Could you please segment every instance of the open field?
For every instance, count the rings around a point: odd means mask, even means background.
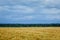
[[[1,28],[0,26],[0,40],[60,40],[60,28],[58,27],[53,28],[55,27],[44,27],[46,28],[42,27],[28,27],[24,28],[22,27],[18,28],[20,27],[13,28],[9,28],[5,27],[7,28]]]

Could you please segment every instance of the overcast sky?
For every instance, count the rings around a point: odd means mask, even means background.
[[[60,23],[60,0],[0,0],[0,23],[25,23],[23,24],[28,23],[26,24],[30,23],[28,24],[35,23]]]

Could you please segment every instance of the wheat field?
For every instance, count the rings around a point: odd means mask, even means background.
[[[7,28],[0,28],[0,40],[60,40],[60,28],[58,27],[28,27],[24,28],[22,27],[18,28],[20,27],[13,28],[9,28],[5,27]]]

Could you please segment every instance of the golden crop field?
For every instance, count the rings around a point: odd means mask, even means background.
[[[7,28],[0,28],[0,40],[60,40],[60,28],[58,27],[28,27],[24,28],[22,27],[18,28],[20,27],[13,28],[9,28],[5,27]]]

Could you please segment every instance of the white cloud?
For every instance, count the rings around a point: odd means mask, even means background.
[[[53,8],[47,9],[49,8],[45,8],[41,9],[40,13],[45,14],[59,14],[60,13],[60,9]]]
[[[34,16],[25,16],[20,19],[26,20],[30,20],[34,19]]]
[[[29,3],[39,1],[37,0],[7,0],[11,3],[9,4],[16,4],[14,5],[24,3],[28,4]]]
[[[60,4],[60,0],[41,0],[41,3],[45,5],[55,5]]]
[[[33,13],[34,11],[34,9],[30,7],[26,6],[19,5],[15,5],[13,6],[0,6],[0,11],[4,11],[2,10],[13,12],[25,13]]]
[[[19,15],[21,16],[17,15],[8,15],[4,16],[5,19],[16,20],[14,21],[23,20],[30,20],[34,19],[34,16],[29,15],[31,16],[25,16]]]
[[[18,6],[13,6],[12,9],[12,11],[17,12],[19,12],[30,13],[34,12],[34,9],[27,6],[22,6],[16,5]]]
[[[57,8],[59,6],[60,8],[60,0],[38,0],[39,4],[37,5],[40,7],[45,7],[48,8],[46,7]]]
[[[51,15],[47,14],[49,15],[34,15],[32,16],[33,20],[60,20],[60,15]],[[29,18],[29,17],[28,16],[28,18]]]
[[[46,18],[48,20],[60,20],[60,15],[47,15]]]

